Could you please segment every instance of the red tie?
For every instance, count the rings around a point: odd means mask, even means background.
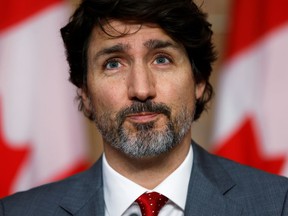
[[[163,195],[156,192],[152,192],[150,193],[145,193],[136,199],[136,201],[139,205],[143,216],[157,216],[161,208],[167,203],[168,199],[168,198]]]

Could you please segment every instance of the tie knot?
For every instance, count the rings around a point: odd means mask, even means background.
[[[168,199],[168,198],[163,195],[156,192],[153,192],[149,193],[145,193],[136,199],[136,201],[140,207],[142,215],[145,216],[157,216],[161,208],[167,203]]]

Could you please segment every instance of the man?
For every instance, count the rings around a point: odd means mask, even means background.
[[[288,215],[288,204],[287,200],[288,182],[286,178],[270,175],[209,154],[191,140],[191,126],[193,121],[199,118],[213,92],[209,80],[211,65],[215,58],[211,38],[212,32],[205,16],[194,3],[188,0],[84,0],[72,17],[70,21],[61,31],[67,51],[67,57],[70,67],[70,81],[78,87],[79,109],[96,124],[103,137],[104,151],[103,155],[93,167],[82,173],[59,182],[46,185],[25,192],[19,193],[1,200],[0,211],[1,216],[39,215],[43,216],[54,215],[60,216],[69,215],[125,216],[134,215],[174,215],[198,216],[205,215],[233,216],[240,215],[266,216]],[[145,205],[155,207],[154,199],[162,206],[148,211]]]

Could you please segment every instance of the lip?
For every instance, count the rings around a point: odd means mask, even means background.
[[[157,116],[158,118],[159,113],[149,112],[143,112],[141,113],[137,113],[128,115],[127,118],[129,120],[133,122],[142,123],[150,122],[156,120]]]

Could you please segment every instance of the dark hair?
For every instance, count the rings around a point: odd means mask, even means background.
[[[111,18],[126,22],[130,22],[142,24],[147,23],[152,23],[157,24],[174,40],[180,43],[185,47],[192,66],[195,80],[196,83],[205,82],[206,86],[202,98],[198,99],[196,103],[196,108],[194,120],[199,118],[203,110],[207,108],[207,104],[213,95],[213,88],[209,82],[209,78],[212,70],[212,63],[216,58],[213,45],[211,40],[212,34],[211,25],[206,19],[206,15],[197,6],[193,1],[189,0],[83,0],[70,19],[69,23],[61,29],[62,36],[66,49],[67,60],[70,67],[70,81],[80,89],[87,90],[87,52],[89,44],[89,39],[92,31],[95,26],[103,27],[103,22],[107,21]],[[92,120],[92,115],[84,109],[83,103],[81,99],[80,97],[79,110],[83,110],[85,115]]]

